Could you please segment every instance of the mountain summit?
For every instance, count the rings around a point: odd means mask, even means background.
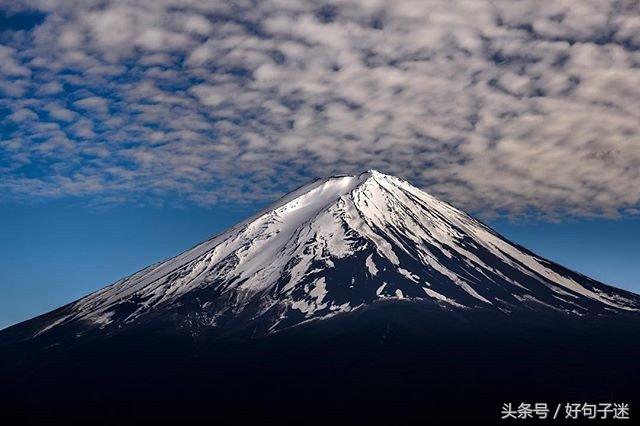
[[[571,316],[593,316],[640,311],[640,298],[634,294],[605,285],[546,260],[510,242],[479,221],[398,178],[372,170],[355,176],[336,176],[315,181],[288,194],[257,215],[175,257],[146,268],[74,303],[28,322],[19,335],[24,339],[67,330],[77,336],[96,329],[110,333],[140,322],[170,318],[175,327],[197,334],[204,329],[251,328],[253,333],[269,333],[311,320],[322,319],[357,310],[383,300],[433,304],[445,310],[489,310],[503,313],[549,311]]]
[[[45,422],[91,424],[175,424],[267,419],[300,423],[301,419],[334,424],[386,419],[392,424],[424,423],[428,419],[494,422],[504,402],[521,403],[615,402],[635,404],[640,373],[640,296],[598,282],[546,260],[510,242],[474,218],[395,177],[371,170],[356,176],[338,176],[317,180],[296,190],[249,219],[175,257],[146,268],[80,300],[0,332],[0,412],[17,416],[20,424]]]

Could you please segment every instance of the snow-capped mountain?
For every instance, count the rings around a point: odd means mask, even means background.
[[[56,330],[71,329],[79,336],[91,329],[117,330],[161,315],[193,333],[203,330],[248,325],[267,333],[314,319],[322,319],[356,310],[383,300],[434,304],[446,310],[491,310],[506,314],[527,311],[548,311],[574,316],[593,316],[640,311],[640,299],[637,295],[605,285],[546,260],[508,241],[477,220],[400,179],[371,170],[356,176],[337,176],[315,181],[292,192],[255,216],[175,257],[148,267],[97,292],[32,321],[22,338],[37,337]]]
[[[474,218],[395,177],[370,171],[356,176],[339,176],[315,181],[292,192],[258,214],[178,256],[156,264],[55,311],[0,331],[0,413],[20,419],[15,422],[93,424],[133,424],[236,423],[243,414],[247,420],[276,419],[282,424],[314,420],[322,425],[387,420],[392,424],[420,424],[429,419],[447,425],[453,420],[495,422],[503,403],[530,402],[611,401],[636,405],[640,347],[640,296],[601,283],[561,267],[511,243]]]

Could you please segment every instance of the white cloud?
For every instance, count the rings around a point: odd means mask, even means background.
[[[58,121],[67,122],[73,121],[77,115],[76,113],[66,108],[55,102],[52,102],[45,105],[43,109],[47,110],[51,119]]]
[[[200,35],[205,35],[210,33],[212,29],[212,25],[209,20],[202,16],[197,14],[188,14],[183,17],[182,25],[184,29],[188,32]]]
[[[408,178],[429,191],[471,211],[486,214],[606,215],[637,210],[640,202],[640,43],[637,37],[640,11],[634,1],[489,0],[399,0],[391,3],[371,0],[226,2],[156,0],[152,2],[112,0],[97,3],[52,1],[33,4],[48,13],[47,19],[33,31],[16,33],[0,50],[0,106],[29,121],[53,120],[57,127],[21,125],[5,139],[24,141],[12,149],[7,159],[44,163],[64,158],[53,174],[44,169],[40,180],[16,175],[1,188],[44,196],[91,194],[121,199],[142,193],[159,198],[175,193],[201,203],[263,202],[316,176],[375,168]],[[75,159],[63,136],[80,140],[83,144]],[[36,149],[44,134],[55,140],[46,152]]]
[[[0,45],[0,73],[10,77],[27,77],[31,74],[31,70],[21,64],[16,59],[17,53],[15,49],[7,46]]]
[[[38,120],[38,115],[31,110],[26,108],[21,108],[8,115],[8,119],[14,122],[19,123],[31,120],[31,121]]]
[[[87,110],[93,110],[103,112],[107,111],[109,104],[107,100],[103,98],[96,96],[90,96],[85,98],[84,98],[74,102],[74,105],[80,108]]]

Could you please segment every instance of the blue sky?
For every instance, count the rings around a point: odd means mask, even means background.
[[[632,286],[634,263],[622,272],[618,263],[629,259],[640,213],[640,10],[632,0],[479,0],[475,1],[425,0],[229,1],[185,0],[0,0],[0,202],[4,258],[0,271],[2,299],[20,318],[80,295],[152,261],[175,253],[255,208],[316,177],[374,169],[403,178],[458,207],[485,218],[500,218],[498,229],[550,257],[606,280]],[[146,250],[122,249],[120,235],[145,246]],[[40,299],[33,307],[20,304],[21,291]],[[151,229],[146,214],[171,227]],[[596,261],[601,245],[611,260]],[[64,276],[86,277],[92,275],[92,283]],[[102,241],[82,239],[90,232]],[[39,253],[43,266],[30,256]],[[607,243],[614,234],[619,244]],[[592,235],[600,246],[590,246]],[[83,257],[80,267],[71,261]]]

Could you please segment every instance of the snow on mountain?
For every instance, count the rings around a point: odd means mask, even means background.
[[[516,311],[552,311],[570,315],[602,315],[640,310],[640,296],[602,284],[559,266],[509,242],[479,221],[397,178],[371,170],[356,176],[339,176],[315,181],[292,192],[258,214],[203,243],[175,257],[148,267],[105,288],[43,317],[35,336],[66,326],[115,329],[159,315],[171,315],[180,325],[197,331],[201,327],[221,327],[241,320],[259,322],[268,330],[277,330],[313,319],[319,319],[354,310],[380,300],[431,303],[448,310],[486,309],[508,313]]]

